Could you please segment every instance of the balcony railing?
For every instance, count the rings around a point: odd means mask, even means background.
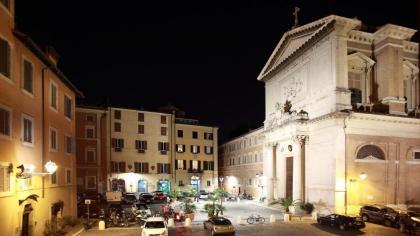
[[[203,173],[203,170],[197,169],[190,169],[192,168],[188,169],[188,173]]]

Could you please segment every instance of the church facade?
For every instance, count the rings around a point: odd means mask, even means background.
[[[307,202],[322,203],[329,210],[344,213],[357,213],[361,205],[370,203],[404,206],[420,203],[420,133],[418,43],[410,41],[416,30],[391,24],[386,25],[374,30],[367,29],[360,20],[332,15],[285,32],[257,79],[265,83],[266,111],[264,124],[263,171],[267,181],[267,202],[284,197],[289,197]]]

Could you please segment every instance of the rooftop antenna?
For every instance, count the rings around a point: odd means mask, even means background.
[[[298,13],[300,10],[300,8],[299,7],[295,7],[294,10],[293,14],[294,18],[294,24],[292,28],[293,29],[297,28],[298,26]]]

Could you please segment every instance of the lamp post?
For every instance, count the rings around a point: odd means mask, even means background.
[[[258,186],[261,187],[261,190],[260,201],[263,197],[263,193],[264,195],[263,188],[264,188],[263,181],[263,172],[258,172],[257,174],[256,172],[256,177],[257,177],[259,182]]]

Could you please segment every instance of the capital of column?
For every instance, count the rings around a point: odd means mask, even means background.
[[[292,138],[293,142],[298,143],[301,145],[303,145],[309,140],[309,136],[307,135],[296,135],[292,136]]]

